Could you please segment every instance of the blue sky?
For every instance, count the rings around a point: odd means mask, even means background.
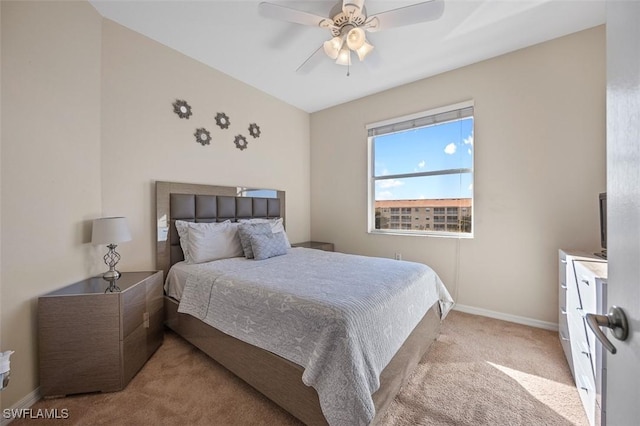
[[[375,176],[381,176],[462,168],[473,168],[473,117],[465,119],[377,137],[374,141],[375,153]],[[459,174],[378,180],[375,188],[376,200],[424,199],[443,198],[465,198],[472,197],[472,174]]]

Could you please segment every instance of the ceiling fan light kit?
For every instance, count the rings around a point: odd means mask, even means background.
[[[261,15],[269,18],[282,20],[298,24],[314,26],[330,30],[333,38],[324,42],[322,47],[325,54],[338,64],[347,66],[351,65],[351,51],[355,52],[361,62],[372,52],[374,46],[367,41],[365,32],[371,32],[438,19],[442,15],[444,8],[444,0],[432,0],[380,13],[369,17],[364,6],[364,0],[341,0],[330,10],[330,17],[322,17],[306,12],[267,2],[259,3],[259,10]]]
[[[343,40],[339,37],[334,37],[329,40],[324,42],[323,46],[325,54],[332,59],[336,60],[341,49],[343,44]]]
[[[351,53],[348,47],[347,46],[343,46],[338,55],[336,60],[336,64],[347,66],[351,65]]]

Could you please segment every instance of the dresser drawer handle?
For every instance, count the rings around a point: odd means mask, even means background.
[[[568,260],[564,259],[559,260],[561,261],[561,263],[565,264],[568,262],[566,261]]]
[[[567,289],[567,285],[565,284],[561,284],[560,288],[561,286],[561,290],[562,289],[566,290]]]
[[[564,334],[561,330],[560,332],[560,339],[563,341],[569,341],[570,339],[564,336]]]
[[[562,307],[561,306],[560,311],[562,315],[567,315],[567,313],[566,308]]]
[[[589,281],[585,279],[581,279],[581,283],[582,282],[587,285],[590,285],[590,282]]]

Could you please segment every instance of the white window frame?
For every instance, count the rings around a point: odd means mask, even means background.
[[[471,168],[433,171],[429,172],[406,173],[384,176],[384,179],[429,176],[448,174],[471,173],[473,185],[471,192],[471,233],[461,232],[436,231],[432,228],[418,231],[407,231],[399,229],[375,229],[375,188],[376,180],[381,180],[381,177],[375,177],[375,155],[373,141],[375,135],[370,135],[373,129],[390,126],[393,130],[385,134],[405,131],[410,129],[427,125],[430,117],[470,108],[474,109],[474,102],[471,100],[395,118],[367,124],[366,129],[368,133],[367,142],[368,164],[368,207],[367,232],[371,234],[426,236],[464,238],[473,238],[475,230],[475,175],[474,171],[475,157],[475,141]],[[412,126],[407,126],[408,122],[419,123]],[[473,112],[474,122],[475,129],[475,112]],[[446,220],[442,224],[446,227]],[[420,124],[423,120],[425,124]]]

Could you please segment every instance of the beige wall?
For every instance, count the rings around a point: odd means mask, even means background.
[[[104,215],[126,215],[132,229],[133,241],[120,245],[122,271],[154,268],[155,209],[152,181],[157,180],[281,189],[286,191],[287,231],[291,242],[308,240],[310,230],[309,115],[276,99],[106,19],[103,28],[102,133],[102,190]],[[173,112],[172,101],[184,98],[192,107],[193,115],[188,119],[181,119]],[[205,127],[212,135],[211,145],[205,146],[196,143],[193,134],[198,127]],[[216,126],[214,117],[220,111],[230,117],[230,129],[223,130]],[[237,134],[243,134],[248,139],[248,148],[242,152],[232,143]],[[248,125],[255,122],[260,126],[261,136],[255,139],[248,135]]]
[[[2,193],[1,234],[3,251],[1,260],[2,324],[1,331],[3,350],[16,350],[11,360],[11,383],[3,392],[3,406],[10,406],[37,388],[37,361],[36,296],[87,276],[95,262],[94,249],[87,243],[90,238],[90,219],[100,215],[100,17],[88,3],[74,2],[10,2],[2,1],[2,154],[1,175]]]
[[[557,248],[599,249],[597,194],[605,189],[605,27],[598,27],[312,114],[311,119],[311,148],[312,238],[334,242],[337,250],[392,258],[395,252],[402,253],[404,259],[427,263],[439,273],[459,304],[557,324]],[[365,124],[467,100],[475,100],[475,203],[474,210],[475,238],[461,240],[429,237],[370,235],[366,231],[367,199],[367,144]]]
[[[310,130],[309,115],[101,17],[88,2],[2,2],[2,160],[1,263],[1,338],[3,347],[15,350],[10,387],[3,392],[2,407],[11,407],[28,397],[37,387],[36,296],[103,271],[102,258],[106,248],[90,246],[91,220],[102,215],[124,215],[129,219],[134,241],[119,245],[121,271],[154,269],[154,180],[166,180],[211,184],[271,187],[287,191],[287,230],[292,241],[307,240],[310,233]],[[172,102],[177,98],[184,98],[192,105],[194,115],[188,120],[181,120],[173,113]],[[192,132],[204,125],[213,135],[212,145],[204,147],[196,143]],[[224,112],[231,118],[230,130],[223,131],[215,127],[215,113]],[[240,152],[232,142],[238,132],[248,137],[249,148]],[[258,140],[248,136],[247,126],[255,121],[263,133]]]
[[[0,351],[4,351],[2,344],[2,284],[2,262],[0,261]],[[2,49],[2,32],[0,27],[0,100],[2,97]],[[2,163],[2,102],[0,102],[0,166]],[[2,184],[1,171],[0,174],[0,224],[2,223],[2,199],[1,192]],[[0,259],[2,258],[2,228],[0,225]],[[0,7],[0,25],[2,21],[2,7]],[[0,392],[0,407],[2,407],[2,396]]]

